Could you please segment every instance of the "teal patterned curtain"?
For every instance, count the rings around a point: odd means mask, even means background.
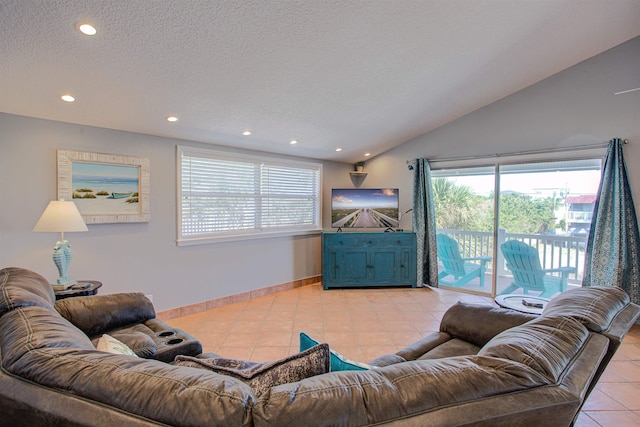
[[[417,278],[418,286],[422,286],[426,284],[434,287],[438,287],[438,271],[436,245],[435,211],[434,211],[431,181],[431,172],[427,159],[415,159],[414,172],[413,213],[413,230],[416,234],[417,244]]]
[[[626,291],[633,302],[640,303],[640,237],[635,209],[626,171],[621,139],[614,139],[610,141],[603,169],[586,248],[583,286],[616,286]]]

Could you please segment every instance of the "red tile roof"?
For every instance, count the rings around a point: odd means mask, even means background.
[[[581,204],[595,203],[597,196],[595,195],[580,195],[578,196],[569,196],[565,199],[565,203],[568,204],[574,204],[583,203]]]

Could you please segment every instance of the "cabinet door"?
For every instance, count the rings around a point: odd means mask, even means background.
[[[325,245],[323,252],[323,278],[324,288],[327,289],[327,287],[335,283],[337,279],[339,266],[340,261],[338,257],[338,254],[335,249],[330,248]]]
[[[369,262],[369,249],[349,248],[336,250],[338,265],[336,269],[336,280],[345,282],[346,283],[356,283],[365,284],[368,278]]]
[[[399,257],[399,265],[398,278],[401,282],[409,284],[415,288],[416,265],[414,261],[415,257],[414,253],[414,249],[410,248],[404,248],[400,250]]]
[[[372,283],[392,283],[398,280],[398,272],[397,268],[400,260],[400,254],[398,249],[394,248],[386,248],[382,249],[372,249],[371,254],[371,262],[370,266],[371,276],[370,278]]]

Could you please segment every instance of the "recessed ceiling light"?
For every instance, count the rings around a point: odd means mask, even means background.
[[[251,135],[252,133],[251,131],[247,130],[243,132],[242,135],[247,136]]]
[[[60,99],[66,102],[68,102],[70,103],[75,101],[75,99],[72,95],[66,94],[65,94],[61,96]]]
[[[371,153],[365,153],[364,156],[367,157],[371,155]]]
[[[96,28],[92,25],[87,23],[83,23],[78,26],[78,30],[84,34],[87,35],[91,36],[96,34],[97,32]]]
[[[290,143],[292,145],[294,145],[298,143],[298,141],[296,140],[291,140]]]
[[[338,152],[342,151],[342,148],[336,148],[336,150],[334,151]]]
[[[176,122],[180,119],[176,116],[171,115],[173,116],[167,116],[166,119],[168,122]]]

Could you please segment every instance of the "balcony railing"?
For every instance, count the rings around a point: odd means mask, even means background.
[[[567,221],[570,222],[583,222],[587,223],[591,222],[593,217],[593,213],[591,211],[587,212],[575,211],[569,211],[567,214]]]
[[[586,246],[586,236],[569,236],[509,233],[504,229],[499,229],[497,237],[497,247],[508,240],[519,240],[537,249],[539,254],[542,269],[550,269],[569,266],[576,268],[576,273],[570,274],[568,279],[569,283],[577,284],[581,283],[584,270],[584,250]],[[457,240],[462,257],[468,257],[493,256],[493,233],[464,230],[438,229],[437,234],[445,234]],[[488,273],[495,272],[499,278],[509,275],[502,253],[498,249],[497,254],[497,260],[488,263]]]

